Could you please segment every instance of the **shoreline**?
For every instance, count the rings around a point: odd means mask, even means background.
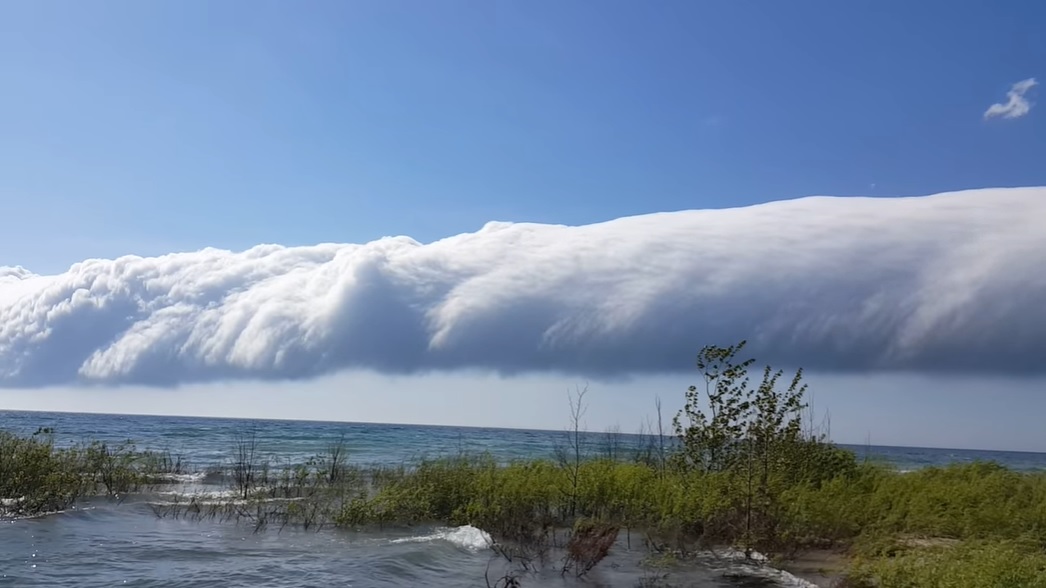
[[[838,588],[843,585],[846,571],[852,559],[844,551],[836,549],[818,549],[804,552],[795,558],[784,562],[779,568],[784,571],[801,580],[820,588]]]

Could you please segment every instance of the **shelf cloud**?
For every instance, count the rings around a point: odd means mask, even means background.
[[[403,236],[362,244],[262,245],[240,252],[211,249],[160,256],[86,260],[57,275],[37,275],[23,268],[0,267],[0,386],[27,387],[78,384],[138,384],[161,386],[229,379],[302,379],[353,368],[395,374],[471,369],[508,374],[551,372],[598,378],[689,371],[700,346],[749,339],[751,354],[774,365],[832,372],[935,372],[1032,375],[1046,373],[1046,188],[978,190],[908,198],[813,197],[740,208],[649,214],[582,226],[491,222],[478,231],[424,244]]]

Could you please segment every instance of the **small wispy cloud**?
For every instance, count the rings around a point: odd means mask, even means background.
[[[1038,84],[1035,78],[1030,78],[1014,83],[1007,95],[1008,100],[1004,103],[996,103],[991,105],[984,113],[984,118],[989,119],[999,117],[1010,119],[1018,118],[1025,115],[1030,111],[1032,104],[1026,97],[1026,93]]]

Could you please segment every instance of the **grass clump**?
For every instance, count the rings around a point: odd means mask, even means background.
[[[1046,588],[1046,553],[1024,542],[983,540],[966,542],[956,545],[940,544],[915,547],[892,557],[858,561],[850,575],[849,582],[853,587],[903,588]]]
[[[128,442],[113,445],[105,442],[92,442],[63,447],[56,445],[52,430],[41,429],[30,436],[20,436],[0,430],[0,516],[9,517],[33,516],[67,509],[84,497],[102,495],[112,497],[142,490],[147,487],[171,481],[167,476],[176,473],[183,473],[184,465],[180,457],[174,457],[168,452],[139,452],[132,443]]]
[[[1046,547],[1046,476],[1039,474],[1025,474],[1014,472],[994,463],[976,463],[942,468],[930,468],[901,475],[881,475],[876,478],[872,495],[863,502],[868,510],[860,522],[867,530],[888,533],[960,539],[1015,539],[1030,536]]]
[[[28,437],[20,437],[0,430],[0,501],[0,516],[27,516],[63,510],[72,505],[86,490],[85,480],[81,474],[80,457],[75,450],[55,448],[52,438],[43,431]]]
[[[930,468],[903,474],[873,465],[860,466],[856,474],[827,481],[819,486],[799,485],[786,491],[782,498],[788,506],[785,517],[794,540],[801,536],[853,544],[856,553],[864,555],[890,555],[897,545],[910,540],[933,539],[958,540],[1029,540],[1046,547],[1046,474],[1017,473],[993,463],[973,463]]]

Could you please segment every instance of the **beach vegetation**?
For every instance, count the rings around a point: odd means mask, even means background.
[[[116,497],[141,490],[148,486],[173,482],[172,475],[186,473],[187,466],[181,457],[172,455],[169,451],[140,451],[130,442],[114,444],[98,441],[61,446],[56,443],[53,430],[42,428],[30,435],[22,436],[0,430],[0,516],[9,517],[33,516],[46,513],[62,511],[73,506],[80,499],[93,496]]]

